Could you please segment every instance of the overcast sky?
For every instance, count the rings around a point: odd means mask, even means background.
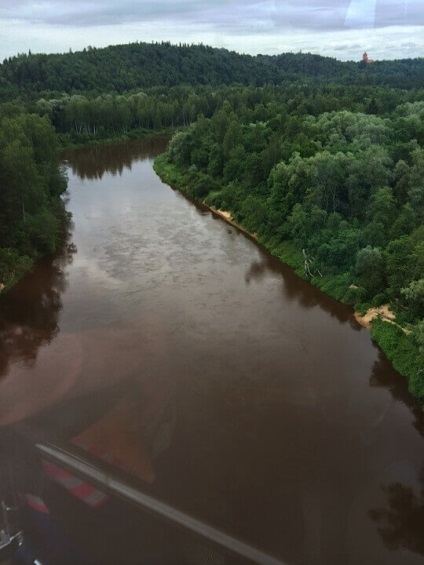
[[[311,52],[346,60],[359,60],[365,50],[372,59],[392,59],[424,56],[424,0],[214,0],[209,2],[202,0],[0,0],[0,61],[7,57],[30,51],[43,53],[77,51],[90,45],[97,47],[134,42],[169,41],[173,43],[199,43],[251,54],[276,54],[286,52]]]

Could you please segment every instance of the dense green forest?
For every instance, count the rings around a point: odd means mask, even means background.
[[[98,49],[90,47],[79,52],[62,54],[21,54],[4,60],[0,68],[0,101],[23,95],[32,99],[46,92],[75,94],[90,93],[94,96],[107,92],[119,94],[155,86],[202,85],[218,86],[235,84],[256,86],[307,83],[386,86],[398,88],[421,88],[424,83],[424,62],[422,58],[391,61],[379,61],[369,64],[361,62],[362,53],[358,53],[358,62],[342,62],[333,58],[310,54],[290,53],[273,56],[261,55],[251,56],[201,45],[172,45],[166,42],[158,43],[135,43]]]
[[[89,47],[80,52],[60,54],[22,54],[5,60],[0,66],[0,102],[18,101],[22,111],[48,116],[64,143],[77,143],[119,136],[139,135],[148,130],[159,130],[189,125],[200,113],[209,119],[226,99],[236,99],[250,111],[256,106],[254,119],[258,119],[262,105],[273,103],[283,106],[289,116],[318,115],[324,112],[343,109],[381,115],[391,111],[399,104],[421,100],[424,81],[424,58],[392,61],[380,61],[370,64],[362,62],[342,62],[332,58],[312,54],[288,53],[275,56],[251,56],[200,45],[172,45],[168,43],[134,43],[99,49]]]
[[[66,188],[66,177],[57,160],[58,144],[57,135],[48,119],[25,113],[15,114],[12,106],[3,105],[0,109],[0,279],[1,289],[12,284],[31,268],[35,258],[54,252],[61,238],[63,232],[66,215],[60,195]]]
[[[162,87],[153,87],[142,92],[115,95],[108,93],[93,97],[81,94],[48,99],[41,98],[34,102],[27,103],[27,107],[39,115],[47,116],[63,139],[76,143],[122,135],[135,136],[147,131],[154,131],[190,125],[200,113],[209,118],[227,101],[241,107],[241,112],[249,114],[251,120],[256,121],[269,114],[268,106],[273,105],[275,112],[281,110],[292,118],[293,123],[303,115],[319,115],[324,112],[343,109],[369,113],[385,114],[401,103],[414,102],[420,99],[422,91],[399,90],[380,87],[356,86],[308,86],[293,83],[293,85],[256,87],[228,86],[215,87],[182,85],[170,88]]]
[[[157,171],[169,182],[209,206],[230,211],[235,221],[257,237],[259,242],[327,293],[362,310],[388,303],[396,315],[397,325],[375,321],[371,332],[399,371],[408,376],[410,389],[419,399],[424,397],[424,59],[375,62],[371,64],[339,61],[310,54],[288,54],[254,57],[203,46],[138,43],[57,55],[18,55],[0,64],[0,283],[8,285],[30,266],[36,257],[55,251],[65,216],[61,195],[67,183],[56,159],[60,146],[143,135],[164,130],[176,132],[166,155],[156,162]]]

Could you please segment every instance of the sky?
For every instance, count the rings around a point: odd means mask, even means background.
[[[343,60],[360,60],[364,51],[374,60],[424,57],[424,0],[136,0],[0,0],[0,62],[19,53],[61,53],[81,50],[87,46],[98,47],[135,42],[168,41],[172,43],[203,44],[227,49],[241,53],[271,55],[288,52],[314,53]]]

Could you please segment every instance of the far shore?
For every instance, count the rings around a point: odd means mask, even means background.
[[[367,310],[366,314],[362,315],[357,311],[354,311],[354,318],[361,326],[369,330],[371,326],[372,321],[378,317],[384,321],[399,326],[405,333],[409,333],[395,322],[395,314],[389,309],[389,305],[385,304],[378,307],[373,307]],[[231,213],[228,211],[215,208],[215,207],[206,205],[212,212],[220,217],[233,226],[257,240],[257,233],[251,233],[244,228],[233,219]]]

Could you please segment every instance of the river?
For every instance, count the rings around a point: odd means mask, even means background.
[[[166,148],[165,138],[69,151],[63,158],[69,173],[67,207],[74,217],[67,243],[59,255],[45,259],[9,293],[0,297],[0,426],[9,439],[1,462],[10,464],[21,482],[27,481],[37,465],[29,456],[30,447],[10,448],[10,433],[74,447],[126,474],[148,494],[289,564],[395,564],[410,565],[424,563],[424,415],[408,394],[404,382],[372,342],[369,332],[356,324],[351,309],[335,302],[295,275],[258,246],[254,240],[161,182],[152,169],[153,158]],[[97,511],[59,488],[51,468],[50,478],[37,487],[61,527],[78,551],[89,553],[94,563],[151,563],[139,553],[144,539],[157,537],[166,554],[150,562],[203,563],[196,549],[176,550],[153,517],[147,524],[138,509],[109,500]],[[217,555],[210,562],[228,562]]]

